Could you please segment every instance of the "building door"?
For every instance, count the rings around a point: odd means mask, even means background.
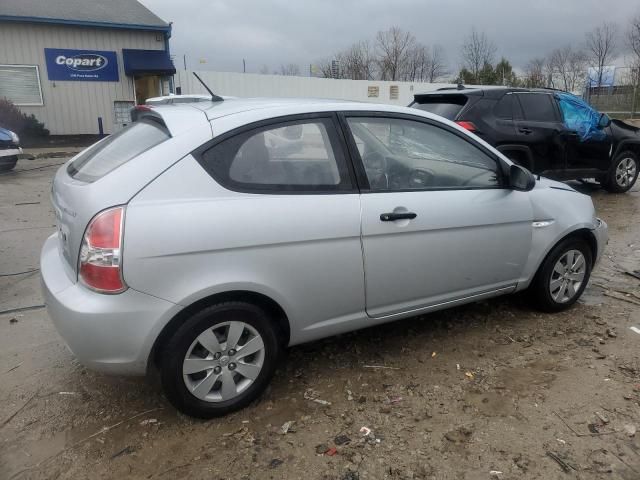
[[[161,77],[156,75],[146,75],[144,76],[134,76],[135,87],[136,103],[137,105],[144,104],[148,98],[156,97],[161,95]]]

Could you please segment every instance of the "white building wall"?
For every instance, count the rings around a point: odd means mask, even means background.
[[[408,105],[413,99],[414,93],[430,91],[445,87],[451,87],[451,84],[437,83],[403,82],[352,80],[333,79],[272,75],[249,74],[225,72],[199,71],[196,72],[215,93],[219,95],[246,97],[303,97],[330,98],[400,105]],[[179,70],[174,78],[176,88],[181,86],[182,94],[206,94],[207,92],[193,75],[191,71]],[[369,87],[379,87],[379,97],[368,97]],[[398,86],[398,99],[391,99],[391,86]]]
[[[114,129],[114,101],[134,101],[133,78],[125,76],[122,55],[122,48],[164,50],[164,38],[162,32],[99,28],[34,23],[0,22],[0,64],[38,65],[43,95],[44,106],[19,107],[25,114],[34,114],[54,134],[98,134],[98,117],[102,117],[105,133],[112,133]],[[118,59],[119,82],[68,81],[48,81],[44,51],[44,48],[59,48],[115,51]]]

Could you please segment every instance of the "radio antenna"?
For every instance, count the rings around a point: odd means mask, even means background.
[[[224,101],[225,100],[221,97],[215,94],[198,75],[196,72],[192,72],[193,74],[197,79],[203,86],[211,96],[211,101],[214,102]]]

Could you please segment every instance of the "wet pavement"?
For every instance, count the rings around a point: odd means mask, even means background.
[[[602,262],[597,266],[582,301],[569,311],[553,315],[537,313],[518,296],[483,302],[344,335],[290,349],[271,386],[262,398],[246,409],[221,419],[200,422],[177,413],[164,399],[156,380],[110,377],[88,371],[73,359],[42,309],[38,272],[0,277],[0,311],[29,307],[34,308],[0,314],[0,479],[164,478],[215,479],[502,479],[611,478],[628,480],[640,478],[640,384],[640,335],[629,327],[640,326],[640,281],[623,272],[640,269],[640,188],[623,195],[609,195],[595,186],[578,186],[594,198],[599,215],[609,224],[611,240]],[[0,276],[38,269],[38,252],[45,238],[55,230],[49,199],[50,180],[60,159],[42,158],[20,162],[16,172],[0,176]]]

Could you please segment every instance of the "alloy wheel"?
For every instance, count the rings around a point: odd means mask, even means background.
[[[201,332],[188,349],[183,362],[183,376],[186,387],[198,399],[209,402],[219,402],[231,400],[241,394],[254,382],[261,372],[265,357],[265,346],[262,338],[256,329],[250,325],[241,321],[228,321],[216,325]]]
[[[557,261],[551,274],[549,285],[549,291],[554,301],[561,303],[565,303],[573,299],[579,291],[585,278],[587,265],[583,254],[578,250],[573,249],[564,253]]]
[[[635,159],[630,157],[626,157],[621,160],[618,164],[616,168],[615,178],[618,185],[623,188],[627,188],[634,180],[636,173],[637,167]]]

